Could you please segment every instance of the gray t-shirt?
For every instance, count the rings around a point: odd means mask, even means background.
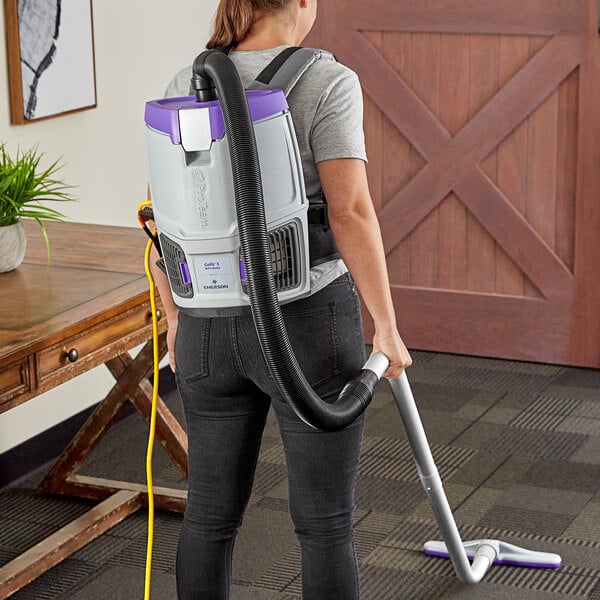
[[[291,91],[287,99],[294,124],[301,156],[307,195],[310,199],[319,195],[321,187],[316,164],[329,159],[354,158],[366,161],[366,156],[363,127],[363,105],[360,84],[356,74],[324,53],[304,74]],[[244,86],[248,87],[256,77],[287,45],[258,51],[234,51],[229,54],[239,72]],[[311,267],[311,293],[315,293],[347,271],[346,267],[341,258]],[[190,94],[191,65],[177,73],[168,85],[165,97],[185,96]]]

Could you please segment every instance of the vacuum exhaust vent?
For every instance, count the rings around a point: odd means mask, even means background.
[[[298,227],[295,222],[291,222],[268,233],[268,238],[271,257],[271,267],[276,290],[278,293],[297,288],[301,285],[301,271]],[[242,267],[242,287],[245,293],[249,293],[247,281],[242,259],[239,260]]]
[[[163,254],[165,264],[171,285],[172,291],[179,296],[185,298],[192,298],[194,294],[192,283],[186,257],[184,252],[180,246],[164,234],[160,234],[160,244]]]
[[[300,285],[300,272],[299,259],[298,236],[297,227],[295,223],[291,223],[269,233],[269,242],[271,254],[271,261],[274,280],[277,291],[284,291],[294,289]]]

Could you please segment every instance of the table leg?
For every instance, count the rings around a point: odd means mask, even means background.
[[[107,362],[107,367],[117,379],[116,383],[79,431],[40,484],[38,490],[42,492],[73,495],[73,487],[66,483],[77,472],[98,442],[113,423],[121,407],[128,399],[138,411],[149,421],[151,406],[151,387],[145,376],[151,370],[153,360],[152,345],[149,341],[134,359],[125,353]],[[158,400],[156,440],[159,440],[182,474],[187,475],[187,436],[163,401]],[[159,339],[159,353],[162,357],[166,351],[166,334],[162,334]],[[99,498],[97,486],[91,495],[86,495],[83,486],[79,486],[77,496]],[[108,497],[112,492],[111,486],[107,485],[106,493],[102,497]]]

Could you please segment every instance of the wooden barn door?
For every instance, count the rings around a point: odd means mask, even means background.
[[[307,43],[326,48],[359,74],[364,91],[369,181],[383,233],[400,330],[409,347],[544,362],[600,367],[600,95],[598,91],[600,52],[596,0],[322,0],[316,27]]]

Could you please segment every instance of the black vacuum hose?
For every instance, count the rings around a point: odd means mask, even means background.
[[[194,60],[192,83],[199,97],[200,89],[205,98],[206,88],[214,87],[220,100],[226,129],[231,160],[238,227],[242,254],[248,278],[249,294],[253,318],[260,344],[270,371],[282,395],[302,420],[317,429],[332,431],[344,428],[356,419],[370,403],[378,377],[372,370],[365,369],[352,381],[346,385],[335,402],[331,404],[324,401],[316,394],[302,372],[289,341],[271,272],[271,256],[265,214],[261,175],[253,124],[249,112],[245,91],[236,68],[230,58],[225,53],[206,51]]]

